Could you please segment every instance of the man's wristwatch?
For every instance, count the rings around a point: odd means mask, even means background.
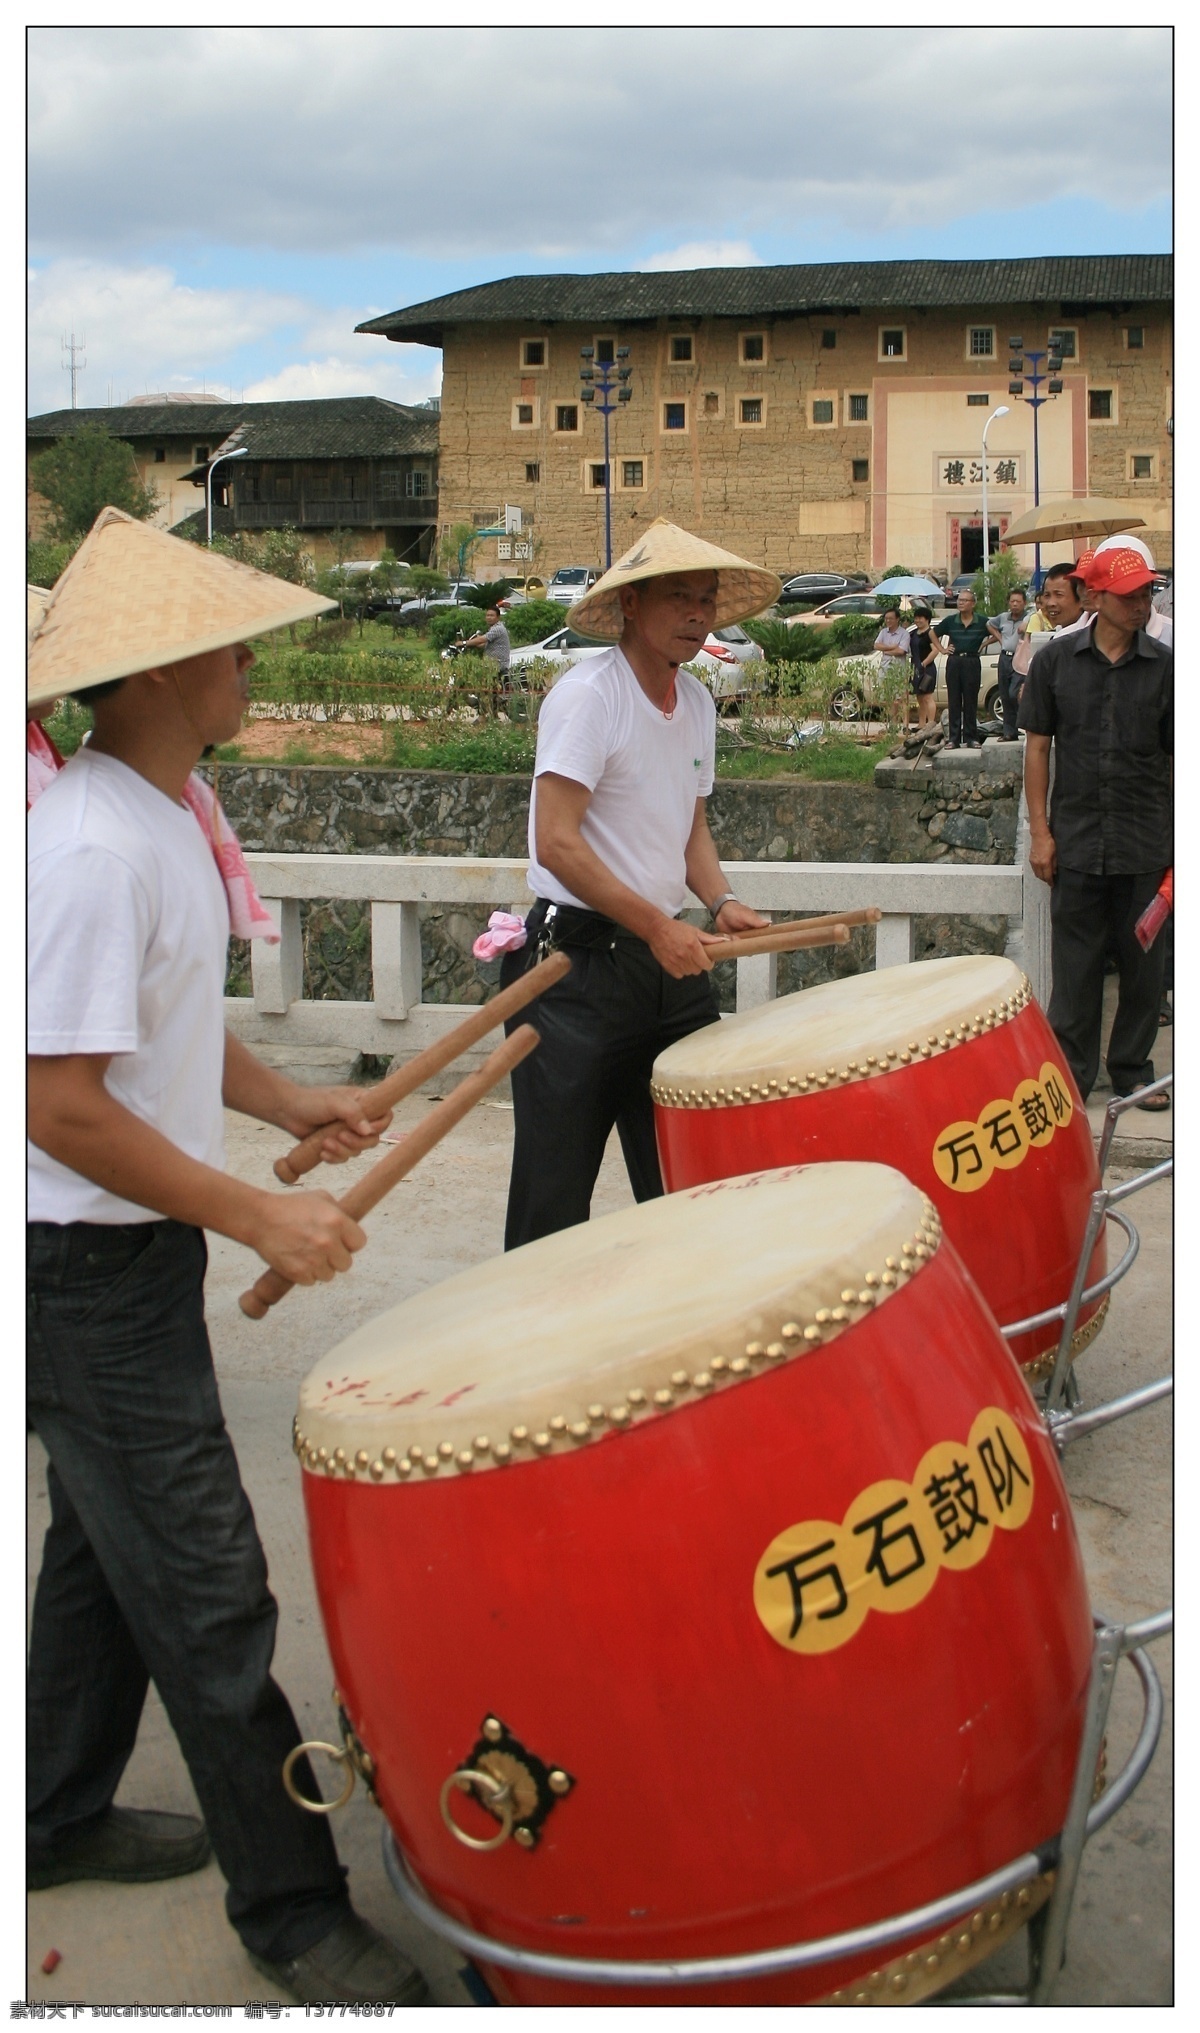
[[[726,904],[739,902],[734,892],[728,891],[717,898],[709,907],[710,920],[715,924],[721,911]]]

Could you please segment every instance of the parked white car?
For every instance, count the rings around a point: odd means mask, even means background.
[[[704,647],[689,665],[708,678],[717,698],[737,692],[740,666],[745,662],[761,660],[763,652],[739,626],[733,625],[709,634]],[[608,645],[595,643],[567,625],[538,642],[511,650],[509,671],[537,662],[551,663],[565,669],[586,658],[604,653]]]
[[[881,653],[872,651],[863,655],[838,659],[839,671],[845,673],[846,682],[833,695],[830,708],[834,716],[844,721],[854,721],[863,717],[865,708],[877,703],[877,695],[871,678],[883,661]],[[990,732],[1003,721],[1003,705],[998,682],[998,651],[993,645],[990,652],[985,649],[981,658],[981,680],[977,711],[978,723],[982,731]],[[945,680],[946,656],[938,655],[935,704],[939,713],[949,703]]]
[[[559,568],[554,574],[547,588],[545,597],[549,600],[568,606],[581,598],[596,582],[599,573],[593,568],[572,565]]]

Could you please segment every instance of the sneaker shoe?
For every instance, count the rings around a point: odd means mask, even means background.
[[[146,1810],[134,1810],[113,1806],[101,1823],[60,1843],[50,1854],[27,1859],[26,1888],[37,1890],[81,1880],[104,1880],[123,1883],[153,1882],[196,1872],[208,1862],[212,1849],[202,1822],[191,1816]]]
[[[302,2004],[394,2005],[417,2006],[429,2003],[428,1989],[422,1973],[386,1938],[352,1910],[327,1935],[300,1955],[277,1963],[250,1953],[255,1968]]]

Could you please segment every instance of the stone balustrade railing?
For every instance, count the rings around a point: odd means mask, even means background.
[[[282,929],[279,945],[252,942],[253,997],[226,998],[226,1021],[243,1042],[256,1047],[325,1047],[408,1059],[468,1013],[464,1005],[423,1003],[419,905],[472,905],[525,912],[532,899],[525,882],[526,858],[281,854],[252,854],[246,857],[263,899]],[[730,885],[744,901],[761,911],[786,916],[876,906],[884,913],[875,930],[875,966],[901,965],[913,959],[913,920],[917,915],[996,914],[1017,921],[1018,937],[1012,943],[1043,1004],[1048,995],[1048,890],[1022,866],[819,862],[724,862]],[[370,903],[373,999],[369,1002],[304,999],[300,903],[330,899]],[[775,996],[777,962],[773,955],[737,961],[737,1007],[750,1008]],[[464,1072],[484,1055],[482,1050],[463,1059]]]

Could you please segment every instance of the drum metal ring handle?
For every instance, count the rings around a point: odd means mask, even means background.
[[[474,1768],[461,1768],[450,1774],[441,1788],[440,1799],[441,1814],[447,1828],[460,1843],[474,1851],[492,1851],[503,1845],[513,1831],[513,1794],[511,1786],[485,1770]],[[485,1839],[475,1837],[464,1831],[453,1818],[450,1806],[451,1793],[455,1789],[465,1793],[473,1787],[479,1789],[484,1796],[484,1805],[498,1812],[501,1818],[501,1828],[495,1836]]]
[[[285,1760],[282,1769],[283,1786],[289,1798],[304,1811],[316,1815],[328,1815],[334,1813],[348,1802],[354,1789],[356,1777],[355,1768],[347,1748],[318,1740],[309,1740],[296,1745]],[[319,1751],[345,1768],[345,1780],[341,1793],[333,1801],[313,1800],[300,1792],[293,1776],[295,1765],[303,1756]]]

